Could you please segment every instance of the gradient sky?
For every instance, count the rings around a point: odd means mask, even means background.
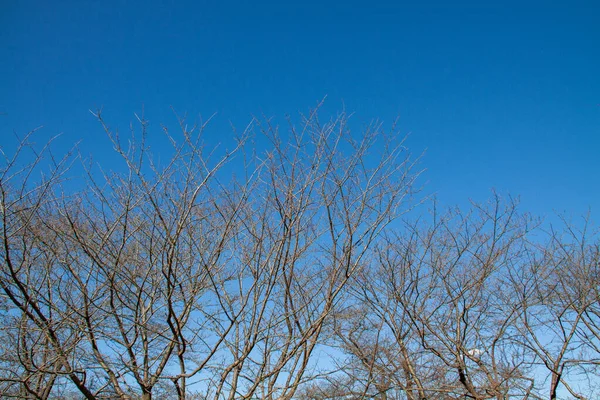
[[[343,108],[354,113],[353,122],[360,126],[377,117],[389,126],[398,115],[400,131],[411,134],[408,144],[415,154],[427,150],[421,166],[427,169],[421,182],[445,204],[463,204],[467,199],[484,200],[492,188],[521,198],[524,209],[543,215],[561,211],[575,216],[585,213],[589,206],[596,215],[600,205],[600,2],[490,2],[486,1],[458,2],[356,2],[281,1],[263,2],[59,1],[3,1],[0,7],[0,144],[7,148],[14,144],[13,131],[21,135],[42,124],[41,139],[62,133],[58,145],[65,149],[81,138],[83,151],[91,151],[99,162],[111,148],[89,110],[103,107],[105,118],[123,131],[141,108],[157,133],[160,123],[175,124],[174,112],[218,116],[209,132],[215,139],[228,134],[230,121],[241,128],[254,115],[276,116],[282,124],[284,115],[305,112],[326,96],[324,114]]]

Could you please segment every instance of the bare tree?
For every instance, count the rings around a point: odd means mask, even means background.
[[[406,226],[402,233],[388,235],[385,244],[380,245],[377,259],[371,268],[358,275],[353,287],[358,304],[363,313],[353,313],[349,321],[342,320],[338,331],[345,351],[352,355],[350,359],[359,364],[363,374],[355,377],[363,382],[364,393],[383,398],[427,399],[432,398],[447,398],[502,399],[514,396],[532,396],[532,380],[526,375],[532,363],[530,355],[513,340],[519,311],[505,281],[514,266],[520,263],[527,244],[526,237],[532,225],[528,216],[519,214],[513,202],[504,203],[496,196],[490,205],[475,205],[471,211],[464,213],[457,210],[441,215],[435,211],[428,221],[424,219]]]
[[[599,392],[598,382],[594,382],[600,360],[598,341],[598,290],[600,282],[598,278],[599,244],[597,235],[590,231],[589,218],[585,218],[582,228],[563,219],[563,229],[558,231],[553,229],[548,233],[548,240],[535,259],[530,262],[515,282],[520,299],[522,311],[519,315],[519,327],[528,350],[535,355],[540,366],[548,373],[547,392],[551,399],[559,398],[559,391],[562,387],[570,395],[578,399],[592,398]]]
[[[66,282],[59,291],[60,273],[52,267],[57,263],[52,248],[57,237],[44,233],[45,217],[50,212],[57,188],[67,168],[68,156],[59,160],[54,159],[46,146],[40,154],[34,154],[29,164],[21,165],[19,156],[28,149],[30,134],[23,139],[12,158],[6,157],[0,180],[0,205],[2,212],[2,254],[3,264],[0,285],[2,289],[3,320],[4,324],[2,339],[6,345],[2,352],[2,365],[6,374],[3,383],[3,395],[30,398],[48,398],[58,379],[63,376],[67,377],[87,395],[87,390],[82,382],[83,371],[74,368],[71,358],[83,335],[70,323],[68,318],[60,318],[58,308],[64,303],[60,294],[69,290],[70,284]],[[40,168],[43,153],[49,153],[50,171],[39,180],[34,182],[32,175]]]
[[[201,143],[205,124],[190,128],[180,119],[181,135],[165,134],[172,145],[172,159],[161,165],[146,145],[148,122],[139,118],[139,131],[127,144],[97,115],[124,167],[99,175],[96,169],[87,168],[86,188],[76,193],[61,184],[68,171],[70,157],[54,161],[44,179],[34,180],[45,153],[34,153],[32,164],[21,166],[21,152],[29,147],[25,139],[14,158],[7,158],[0,180],[2,203],[2,316],[6,323],[2,340],[18,339],[17,357],[4,356],[0,364],[8,372],[1,377],[5,395],[47,398],[76,388],[85,398],[188,398],[194,393],[203,398],[292,398],[300,386],[319,376],[313,357],[327,337],[334,312],[340,307],[349,281],[370,256],[386,227],[400,214],[413,189],[412,164],[398,136],[374,125],[358,136],[349,133],[346,114],[322,124],[313,110],[298,127],[292,124],[285,135],[267,121],[255,122],[238,138],[235,147],[218,158]],[[247,140],[254,128],[270,142],[270,150],[253,154]]]
[[[468,213],[456,210],[441,215],[434,210],[432,216],[404,225],[401,229],[388,231],[385,241],[379,243],[376,259],[354,276],[350,299],[344,303],[347,308],[336,315],[336,330],[339,346],[346,356],[339,364],[338,382],[346,382],[341,385],[330,382],[317,387],[321,393],[340,393],[349,398],[440,399],[462,398],[485,399],[526,398],[537,399],[570,396],[582,399],[593,398],[598,389],[598,282],[599,248],[597,234],[591,231],[589,217],[582,226],[565,221],[563,231],[543,230],[537,222],[526,214],[519,213],[516,202],[504,202],[496,195],[490,204],[476,205]],[[320,393],[314,387],[311,393]]]

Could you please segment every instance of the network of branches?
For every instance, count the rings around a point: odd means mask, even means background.
[[[352,132],[346,114],[321,122],[316,110],[281,129],[266,120],[253,121],[227,152],[207,148],[203,142],[206,124],[190,127],[181,119],[178,133],[163,132],[172,146],[169,159],[161,162],[146,144],[152,128],[143,118],[137,121],[137,134],[123,141],[98,112],[96,116],[122,165],[111,170],[90,166],[73,152],[56,158],[49,143],[41,149],[30,143],[35,133],[24,136],[15,150],[2,149],[3,161],[0,171],[0,397],[28,399],[407,399],[510,399],[599,398],[600,386],[600,241],[588,218],[551,227],[520,211],[517,201],[493,194],[488,202],[465,209],[439,210],[434,201],[422,197],[418,189],[418,158],[412,158],[396,128],[373,123],[358,133]],[[84,186],[71,183],[74,169],[83,176]],[[265,148],[255,149],[258,137]]]

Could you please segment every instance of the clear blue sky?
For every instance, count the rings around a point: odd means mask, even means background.
[[[589,207],[598,215],[600,204],[600,2],[505,2],[301,1],[246,2],[62,1],[3,1],[0,7],[0,144],[10,145],[12,132],[21,133],[44,124],[43,136],[64,133],[59,142],[66,147],[82,137],[84,150],[93,151],[98,161],[109,147],[88,110],[103,106],[106,119],[123,130],[141,106],[154,127],[175,122],[170,106],[182,113],[209,115],[217,111],[217,120],[210,132],[217,137],[227,131],[229,120],[242,127],[254,113],[280,117],[306,110],[327,95],[326,111],[346,107],[358,124],[378,117],[388,124],[399,115],[401,131],[412,133],[409,144],[416,153],[428,149],[422,165],[428,169],[423,179],[428,193],[437,193],[443,204],[462,203],[468,198],[485,199],[490,189],[521,196],[524,208],[540,214],[565,211],[578,215]]]

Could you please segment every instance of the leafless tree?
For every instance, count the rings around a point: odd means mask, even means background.
[[[358,275],[353,288],[362,314],[352,313],[353,317],[340,323],[339,332],[344,348],[361,367],[364,391],[380,398],[422,399],[445,398],[503,399],[507,397],[532,395],[532,381],[526,374],[530,369],[532,359],[523,346],[513,340],[519,311],[505,282],[512,268],[521,262],[526,248],[526,236],[532,227],[531,218],[518,213],[515,202],[503,203],[497,195],[489,205],[476,205],[467,213],[455,210],[439,215],[436,210],[428,220],[424,218],[403,228],[400,233],[387,236],[386,243],[379,246],[378,259],[370,270]]]
[[[342,304],[349,281],[369,258],[389,224],[405,209],[416,175],[400,137],[375,124],[359,135],[350,133],[346,114],[321,124],[316,110],[282,133],[268,121],[254,121],[219,159],[201,143],[206,124],[190,128],[180,119],[181,134],[164,133],[172,145],[171,159],[162,165],[147,146],[148,124],[142,117],[127,143],[96,114],[124,165],[106,173],[86,166],[85,188],[75,191],[62,182],[68,175],[71,158],[55,159],[46,151],[32,154],[23,166],[23,151],[31,149],[25,137],[14,157],[7,157],[0,178],[2,217],[2,317],[5,322],[1,340],[19,343],[12,354],[3,346],[0,379],[5,396],[48,398],[77,390],[84,398],[293,398],[299,387],[320,376],[314,357],[329,335],[333,315]],[[253,131],[270,143],[265,152],[253,152],[248,140]],[[47,173],[42,179],[35,179],[41,169]],[[45,160],[50,160],[50,168],[43,168]]]
[[[476,205],[469,211],[452,210],[440,215],[435,209],[432,215],[387,232],[385,241],[378,243],[377,258],[355,275],[352,285],[352,298],[345,303],[347,309],[336,316],[336,330],[340,347],[345,356],[339,363],[338,382],[347,382],[342,386],[328,382],[317,387],[322,393],[342,393],[349,398],[412,399],[455,399],[557,398],[567,396],[583,399],[593,398],[598,389],[598,286],[599,245],[597,234],[591,232],[589,217],[579,230],[576,224],[565,221],[563,231],[544,230],[538,221],[518,211],[517,203],[494,197],[490,204]]]
[[[544,384],[550,399],[559,398],[559,389],[565,389],[564,396],[569,395],[579,399],[594,398],[600,388],[596,379],[600,358],[598,337],[599,273],[599,243],[597,234],[590,232],[590,220],[586,217],[581,228],[563,218],[563,228],[559,230],[552,229],[547,233],[548,240],[535,259],[530,262],[515,282],[520,300],[519,327],[528,350],[535,355],[540,366],[549,375]]]

